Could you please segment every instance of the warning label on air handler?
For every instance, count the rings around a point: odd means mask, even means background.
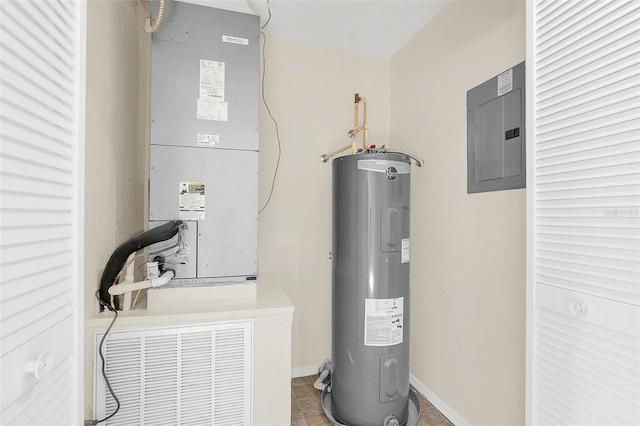
[[[389,346],[399,344],[403,342],[403,297],[398,298],[384,299],[371,299],[365,298],[364,346]]]

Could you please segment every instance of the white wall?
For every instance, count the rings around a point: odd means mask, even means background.
[[[268,37],[266,49],[266,97],[272,112],[279,124],[282,147],[282,156],[271,202],[259,216],[259,278],[281,285],[294,305],[292,368],[299,369],[317,366],[330,355],[331,291],[331,263],[327,256],[331,249],[331,164],[319,162],[321,155],[351,142],[346,133],[354,126],[354,93],[358,92],[368,99],[369,143],[381,145],[389,141],[389,69],[386,61],[291,43]],[[277,156],[277,143],[274,126],[262,104],[260,130],[260,207],[264,205],[268,197]]]
[[[94,294],[98,287],[104,265],[115,248],[135,234],[144,230],[147,129],[150,38],[144,31],[144,20],[146,13],[141,2],[121,1],[88,1],[87,6],[87,36],[85,186],[85,317],[92,317],[98,312],[98,306]],[[85,339],[85,378],[90,380],[93,354],[93,336],[87,335]],[[85,385],[85,418],[91,417],[92,388]]]
[[[412,252],[411,271],[412,289],[411,370],[415,377],[471,424],[512,425],[525,423],[525,189],[470,195],[466,194],[466,91],[525,59],[525,1],[457,1],[453,0],[391,60],[391,134],[395,145],[404,147],[426,159],[426,167],[412,173]]]

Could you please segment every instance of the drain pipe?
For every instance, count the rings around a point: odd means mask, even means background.
[[[109,294],[113,296],[120,295],[134,291],[147,288],[153,288],[162,286],[168,283],[175,275],[174,270],[166,270],[166,272],[159,277],[148,280],[141,281],[137,282],[126,282],[120,283],[109,288]]]
[[[331,359],[325,359],[318,369],[319,375],[318,379],[314,383],[314,388],[323,392],[326,388],[329,393],[330,391],[330,379],[325,384],[325,380],[330,377],[331,372],[333,367]]]
[[[131,254],[152,244],[170,239],[178,233],[183,222],[179,220],[175,221],[170,221],[165,224],[137,235],[120,245],[111,255],[106,265],[101,278],[99,296],[103,303],[116,309],[119,309],[119,302],[116,298],[112,307],[110,299],[109,288],[114,284],[116,278]],[[100,310],[104,310],[103,305]]]

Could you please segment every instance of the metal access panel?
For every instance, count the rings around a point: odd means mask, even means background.
[[[520,188],[524,188],[526,184],[525,131],[525,64],[523,62],[467,92],[467,149],[468,171],[468,193],[473,193]]]
[[[180,232],[169,240],[152,245],[149,250],[149,260],[152,261],[160,255],[164,260],[163,268],[172,269],[175,273],[175,277],[174,282],[178,282],[183,279],[193,279],[197,278],[197,265],[198,221],[185,221],[181,226]],[[168,221],[152,221],[148,223],[150,229],[163,225]]]
[[[165,20],[152,40],[151,77],[151,144],[206,148],[211,149],[259,150],[259,16],[250,15],[175,1],[167,1]]]
[[[182,232],[181,245],[174,241],[151,247],[150,252],[166,249],[171,242],[176,248],[162,253],[176,274],[170,285],[194,285],[255,279],[257,274],[259,107],[259,17],[176,1],[167,1],[164,19],[159,31],[153,35],[151,62],[151,93],[149,215],[150,228],[168,220],[184,220],[187,226]]]
[[[192,220],[197,220],[197,233],[196,254],[196,281],[178,280],[172,284],[184,284],[226,281],[242,281],[257,274],[257,193],[258,152],[252,151],[213,150],[167,146],[151,146],[150,179],[154,184],[150,186],[150,220],[187,219],[191,214]],[[182,194],[185,183],[189,192],[196,185],[205,195],[197,194],[203,201],[203,210],[190,209],[182,211],[186,194]]]

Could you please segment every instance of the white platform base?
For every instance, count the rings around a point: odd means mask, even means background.
[[[147,298],[147,311],[153,312],[173,310],[185,307],[195,310],[221,304],[227,304],[233,301],[242,301],[255,300],[257,296],[257,283],[253,280],[252,282],[240,283],[218,284],[202,286],[167,287],[149,288]]]

